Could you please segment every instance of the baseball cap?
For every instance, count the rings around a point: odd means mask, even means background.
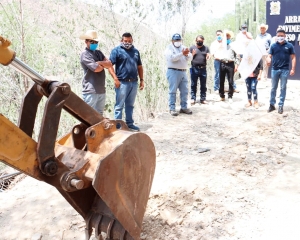
[[[242,28],[247,28],[247,25],[246,24],[242,24],[241,27]]]
[[[180,34],[177,33],[172,36],[172,40],[181,40],[182,39]]]

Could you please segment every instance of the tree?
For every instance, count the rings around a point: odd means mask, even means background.
[[[159,0],[159,4],[160,8],[159,11],[161,18],[162,21],[168,21],[176,16],[180,15],[181,19],[181,27],[182,29],[181,32],[183,38],[186,33],[186,27],[192,13],[195,13],[197,9],[203,2],[203,0],[169,0],[165,1],[163,0]]]

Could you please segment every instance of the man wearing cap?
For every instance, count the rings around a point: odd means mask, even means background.
[[[264,24],[260,24],[258,28],[259,28],[260,32],[261,33],[257,35],[256,40],[257,41],[263,45],[266,51],[264,53],[262,57],[263,63],[262,79],[265,80],[267,79],[268,73],[268,69],[267,63],[266,61],[272,38],[272,36],[268,33],[266,32],[268,28],[268,25]]]
[[[140,81],[139,84],[139,89],[143,91],[144,85],[143,72],[143,68],[141,60],[139,51],[133,46],[133,39],[130,33],[127,32],[122,35],[121,44],[112,50],[110,57],[110,60],[115,67],[115,71],[110,72],[115,82],[116,102],[114,110],[114,115],[115,119],[122,119],[122,113],[125,106],[125,120],[128,127],[130,129],[133,131],[140,131],[140,128],[138,126],[134,125],[133,114],[134,105],[137,93],[138,83],[138,77]]]
[[[172,36],[172,41],[167,47],[165,51],[165,55],[167,63],[167,67],[168,67],[166,76],[169,83],[169,108],[171,116],[176,116],[179,114],[176,110],[176,93],[178,88],[180,92],[180,107],[181,105],[180,113],[192,114],[191,110],[187,108],[188,92],[188,81],[187,77],[186,70],[188,66],[188,62],[192,60],[192,55],[187,47],[182,45],[182,39],[180,34],[177,33]]]
[[[283,107],[286,95],[286,87],[289,73],[292,77],[295,73],[296,61],[295,51],[293,45],[285,40],[286,36],[285,31],[281,29],[279,29],[276,34],[277,38],[277,42],[271,45],[268,57],[267,58],[267,63],[269,67],[272,63],[271,75],[272,79],[272,85],[270,97],[270,105],[268,111],[269,112],[275,111],[276,97],[276,93],[278,85],[280,78],[280,99],[278,105],[279,106],[278,111],[279,115],[283,113]],[[292,61],[292,66],[290,72],[289,70],[290,62],[290,58]]]
[[[106,93],[105,84],[105,77],[106,79],[104,68],[109,69],[110,72],[112,68],[111,63],[100,50],[97,50],[98,44],[99,39],[95,30],[89,30],[84,34],[80,36],[80,40],[85,40],[86,48],[81,54],[80,58],[80,62],[84,72],[82,83],[83,88],[82,91],[84,101],[98,112],[103,115],[105,104]]]
[[[231,31],[224,31],[224,33],[226,37],[226,44],[225,49],[222,54],[219,55],[220,59],[220,90],[219,88],[220,101],[225,101],[225,93],[224,89],[225,77],[227,75],[229,87],[228,96],[229,102],[232,102],[232,100],[234,89],[234,74],[237,70],[240,60],[239,58],[232,48],[230,44],[231,44],[231,39],[233,36],[233,32]]]
[[[240,56],[241,59],[243,56],[243,54],[246,48],[249,43],[253,38],[251,33],[246,30],[248,29],[246,24],[242,24],[241,27],[241,31],[237,34],[236,38],[236,42],[238,45],[237,52]]]
[[[203,104],[207,104],[206,97],[206,90],[207,92],[206,84],[207,74],[206,67],[207,61],[210,57],[209,50],[209,48],[203,44],[204,40],[205,40],[203,36],[199,34],[196,38],[196,45],[194,45],[190,47],[190,51],[192,54],[193,58],[191,64],[192,65],[190,69],[191,81],[191,105],[195,104],[196,100],[196,98],[198,78],[200,79],[200,103]]]

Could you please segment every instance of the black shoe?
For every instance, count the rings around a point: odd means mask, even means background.
[[[270,105],[270,108],[269,106],[268,112],[271,112],[275,110],[275,106],[274,105]]]
[[[278,111],[279,114],[282,114],[283,112],[283,106],[279,106]]]

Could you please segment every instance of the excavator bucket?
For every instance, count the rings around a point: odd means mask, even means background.
[[[86,223],[85,235],[87,240],[90,239],[93,229],[96,237],[100,239],[116,239],[125,240],[140,239],[143,219],[154,175],[156,154],[154,145],[149,136],[143,133],[130,131],[124,121],[106,119],[71,91],[69,84],[46,80],[39,74],[15,57],[15,52],[9,49],[10,41],[0,36],[0,64],[9,65],[33,80],[35,83],[27,93],[23,100],[18,127],[0,114],[0,160],[14,168],[38,180],[43,181],[55,187],[69,203],[84,219]],[[63,109],[80,122],[67,134],[56,141],[61,112]],[[38,140],[34,141],[32,137],[37,109],[43,95],[48,98],[45,105]]]
[[[110,210],[112,214],[105,214],[112,219],[116,219],[130,235],[134,239],[139,239],[142,226],[142,222],[151,188],[155,169],[155,149],[152,141],[146,134],[138,132],[131,132],[122,121],[110,121],[108,126],[102,122],[91,127],[85,130],[86,141],[82,142],[82,146],[87,148],[87,152],[93,153],[96,157],[87,163],[80,169],[73,173],[81,178],[92,182],[92,186],[97,194],[94,198],[93,206],[87,215],[87,228],[103,229],[101,223],[91,224],[104,213],[103,204]],[[70,133],[57,142],[71,148],[75,141]],[[119,240],[123,230],[117,230],[110,235],[116,235]],[[121,126],[121,129],[117,129],[117,125]],[[69,165],[68,163],[63,161],[65,165]],[[57,151],[58,157],[61,153]],[[82,198],[78,199],[72,199],[78,201]],[[104,232],[107,232],[104,228]]]

